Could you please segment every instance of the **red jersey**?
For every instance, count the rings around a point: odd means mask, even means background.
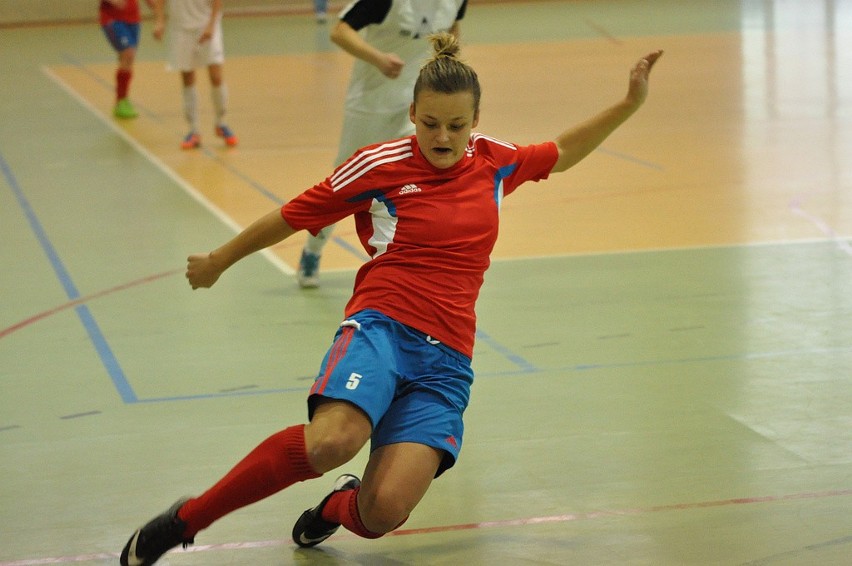
[[[101,0],[99,9],[100,25],[106,25],[112,21],[119,21],[134,24],[139,23],[141,18],[138,0],[126,0],[126,5],[122,10],[106,0]]]
[[[437,169],[420,153],[415,136],[366,147],[356,153],[323,182],[309,189],[283,206],[281,215],[294,229],[307,229],[313,233],[350,215],[354,215],[358,237],[371,258],[358,270],[352,296],[345,309],[346,316],[367,308],[376,310],[422,332],[468,356],[472,356],[476,328],[475,305],[498,233],[499,211],[502,199],[525,181],[546,179],[559,156],[554,142],[525,146],[518,146],[475,133],[471,138],[463,158],[450,169]]]

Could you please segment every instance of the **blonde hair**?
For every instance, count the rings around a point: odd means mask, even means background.
[[[424,90],[448,94],[452,94],[460,92],[472,92],[474,99],[474,110],[478,113],[481,94],[481,90],[477,74],[471,67],[461,61],[459,57],[461,48],[458,38],[447,32],[441,32],[428,36],[434,53],[432,58],[422,67],[415,84],[413,96],[416,104],[419,93]]]

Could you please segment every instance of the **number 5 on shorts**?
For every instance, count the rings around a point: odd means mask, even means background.
[[[362,377],[362,375],[354,372],[350,375],[346,384],[346,388],[351,390],[355,390],[358,386]]]

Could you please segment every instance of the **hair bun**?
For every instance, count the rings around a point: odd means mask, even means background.
[[[481,94],[481,89],[476,72],[460,59],[460,42],[455,35],[445,32],[441,32],[427,36],[433,50],[433,55],[421,68],[414,86],[413,99],[416,104],[421,91],[426,90],[438,93],[451,94],[461,92],[469,92],[473,95],[474,111],[478,113]]]
[[[431,42],[434,53],[433,59],[437,59],[448,58],[457,59],[460,52],[460,44],[457,37],[450,33],[446,32],[441,32],[430,35],[428,39]]]

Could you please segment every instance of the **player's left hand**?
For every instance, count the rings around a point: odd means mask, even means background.
[[[651,69],[659,58],[663,54],[663,50],[658,50],[647,55],[638,61],[631,71],[627,100],[636,105],[641,105],[646,99],[648,92],[648,80]]]

